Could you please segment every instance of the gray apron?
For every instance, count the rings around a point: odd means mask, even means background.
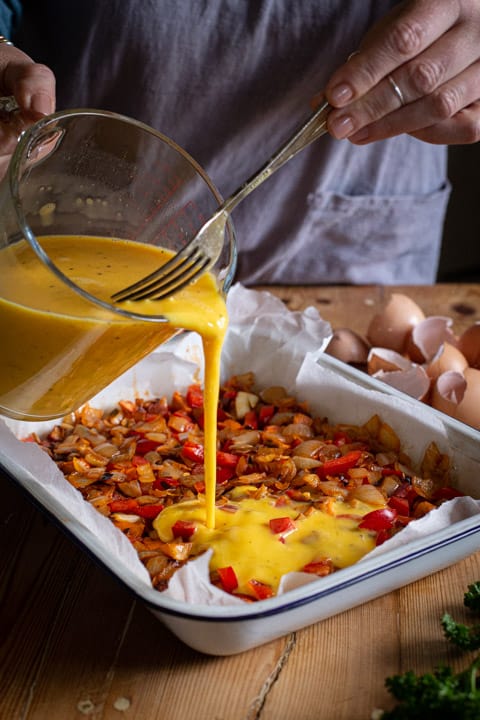
[[[310,97],[322,88],[332,71],[356,48],[367,29],[397,3],[384,0],[60,0],[24,0],[22,20],[14,41],[37,61],[47,63],[57,75],[58,108],[93,107],[117,111],[149,123],[182,146],[204,167],[224,197],[242,183],[310,113]],[[407,135],[362,147],[323,137],[280,170],[233,212],[239,250],[238,280],[246,284],[380,283],[427,284],[435,280],[449,188],[446,178],[446,147],[424,144]]]

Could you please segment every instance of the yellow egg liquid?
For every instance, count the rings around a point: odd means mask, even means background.
[[[183,329],[197,332],[202,338],[205,356],[205,473],[207,504],[207,525],[212,527],[214,520],[216,425],[221,349],[228,322],[224,299],[218,290],[215,278],[207,272],[189,286],[163,301],[122,302],[122,309],[139,314],[164,316],[168,322],[153,322],[122,317],[89,302],[71,289],[43,265],[29,245],[23,240],[0,251],[1,296],[0,301],[0,407],[3,413],[17,419],[36,420],[60,417],[79,407],[152,350]],[[99,299],[109,302],[111,295],[145,276],[164,263],[172,254],[159,248],[117,239],[80,236],[44,236],[39,242],[54,264],[71,280]]]
[[[299,571],[308,564],[328,558],[337,569],[352,565],[375,547],[375,540],[372,533],[358,528],[358,518],[376,508],[356,500],[352,505],[339,501],[329,501],[328,510],[316,509],[308,515],[302,517],[301,502],[278,506],[273,498],[241,497],[224,508],[216,506],[214,528],[205,527],[203,520],[205,509],[202,500],[187,501],[165,508],[154,521],[154,526],[161,540],[167,542],[173,540],[172,527],[177,520],[188,520],[197,527],[192,538],[194,555],[210,548],[214,549],[209,568],[213,570],[230,566],[234,568],[238,581],[237,593],[252,594],[248,584],[252,579],[266,584],[276,591],[283,574]],[[295,530],[283,536],[272,531],[269,525],[271,519],[286,517],[294,520]],[[239,489],[243,494],[248,488]]]

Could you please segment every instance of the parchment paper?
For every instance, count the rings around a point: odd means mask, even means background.
[[[333,422],[363,423],[376,413],[393,427],[414,464],[419,463],[429,442],[435,440],[443,452],[450,452],[447,430],[440,419],[417,403],[413,410],[410,401],[359,386],[318,362],[331,335],[331,328],[312,307],[300,312],[289,312],[279,299],[266,292],[258,292],[236,285],[229,292],[228,304],[230,324],[222,358],[222,372],[224,380],[233,374],[254,371],[259,388],[280,384],[301,400],[307,400],[311,408]],[[40,502],[68,527],[80,524],[92,538],[92,544],[113,560],[119,573],[150,586],[149,576],[129,542],[109,520],[95,511],[65,479],[54,463],[37,445],[19,441],[33,431],[40,435],[55,425],[55,421],[32,423],[0,420],[0,459],[3,466],[26,486]],[[171,396],[173,389],[184,390],[192,381],[201,381],[203,376],[203,357],[199,337],[190,332],[163,345],[90,401],[91,406],[109,408],[123,398]],[[243,602],[213,587],[208,580],[209,552],[177,571],[165,593],[178,600],[200,604],[239,605]],[[398,544],[404,545],[411,539],[425,536],[462,519],[480,513],[479,502],[468,497],[450,501],[421,520],[411,522],[402,532],[368,555],[382,554]],[[476,458],[456,452],[454,459],[455,476],[461,489],[469,493],[476,487],[480,464]],[[304,573],[292,573],[283,579],[278,593],[317,579]]]

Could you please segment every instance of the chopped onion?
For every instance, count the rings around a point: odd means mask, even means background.
[[[309,457],[313,457],[317,452],[325,443],[320,440],[313,440],[306,440],[300,443],[295,449],[295,456]]]
[[[367,504],[381,506],[385,505],[385,497],[381,491],[376,487],[369,484],[361,485],[353,489],[350,494],[350,498],[354,498]]]
[[[298,470],[305,470],[313,468],[318,467],[323,464],[321,462],[310,457],[300,456],[295,455],[292,459],[295,465]]]

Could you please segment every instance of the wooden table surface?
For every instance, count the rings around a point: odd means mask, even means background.
[[[445,570],[354,609],[240,655],[220,658],[205,656],[184,646],[145,609],[43,516],[10,481],[0,477],[2,499],[0,506],[0,629],[0,719],[7,720],[369,720],[373,708],[392,706],[383,681],[387,675],[411,669],[422,673],[443,662],[460,669],[468,659],[457,654],[444,640],[438,619],[445,609],[467,622],[462,603],[465,587],[480,578],[480,552]],[[364,333],[370,317],[383,303],[393,288],[373,287],[336,287],[302,288],[270,288],[294,310],[314,304],[333,327],[347,326]],[[396,288],[418,301],[427,315],[448,315],[454,319],[457,332],[480,318],[480,285],[448,285],[425,288]]]

